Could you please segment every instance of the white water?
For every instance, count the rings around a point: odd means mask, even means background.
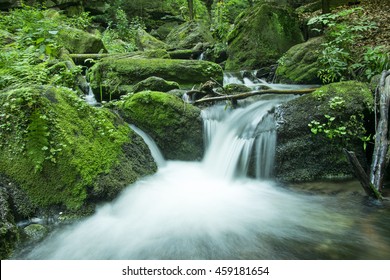
[[[92,106],[96,106],[98,103],[95,97],[91,87],[88,85],[89,88],[88,93],[84,98],[87,103]]]
[[[338,215],[330,215],[326,208],[321,206],[321,200],[292,193],[281,188],[269,181],[263,181],[246,178],[245,173],[251,148],[254,145],[259,150],[266,150],[264,142],[268,142],[268,136],[262,135],[257,142],[258,128],[260,121],[269,121],[267,112],[275,105],[273,101],[262,101],[231,113],[222,113],[219,108],[208,115],[225,115],[214,128],[210,128],[207,153],[204,162],[191,162],[167,161],[155,175],[147,177],[130,186],[113,202],[101,206],[94,215],[76,224],[55,233],[22,258],[32,259],[249,259],[300,258],[304,257],[294,251],[294,244],[317,242],[318,234],[342,233],[345,229],[343,224],[335,226],[333,221]],[[262,161],[263,155],[257,160]]]
[[[318,86],[316,85],[293,85],[281,84],[269,83],[262,79],[256,77],[257,73],[257,70],[250,70],[252,71],[224,72],[223,83],[224,85],[231,84],[241,84],[246,86],[254,90],[258,90],[265,87],[272,89],[293,89],[310,88]]]
[[[138,135],[142,137],[144,141],[148,146],[155,161],[158,167],[162,167],[166,165],[166,162],[160,150],[152,138],[146,133],[134,125],[130,124],[132,125],[129,125],[131,129],[135,131]]]

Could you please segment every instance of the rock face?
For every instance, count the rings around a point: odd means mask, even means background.
[[[373,98],[370,90],[365,84],[352,81],[336,83],[321,87],[313,93],[292,100],[279,107],[276,112],[276,116],[278,124],[277,133],[277,146],[275,164],[275,174],[277,179],[286,182],[299,182],[339,178],[349,178],[353,173],[343,152],[343,147],[355,151],[362,162],[365,158],[364,145],[360,138],[373,132],[366,132],[365,127],[373,127],[370,108],[373,108]]]
[[[156,166],[149,150],[140,137],[130,130],[127,124],[106,109],[90,107],[72,91],[66,88],[45,86],[21,88],[0,93],[0,104],[3,108],[2,113],[5,118],[0,129],[0,172],[20,186],[34,206],[44,209],[56,206],[62,209],[77,210],[96,203],[113,199],[126,185],[135,182],[139,177],[156,172]]]
[[[201,23],[193,21],[187,22],[179,26],[171,31],[168,35],[166,39],[167,44],[172,48],[177,49],[190,49],[194,47],[199,43],[213,43],[214,40],[211,33],[208,28]]]
[[[298,19],[293,10],[285,6],[280,6],[273,4],[269,4],[260,2],[239,18],[236,26],[229,36],[228,41],[228,58],[226,65],[226,70],[254,69],[273,64],[291,47],[299,43],[303,42],[303,36],[299,28],[299,24]]]
[[[115,99],[122,95],[126,94],[132,90],[132,86],[139,82],[152,76],[155,76],[170,81],[177,82],[181,88],[190,88],[194,85],[206,82],[212,78],[222,83],[223,75],[222,67],[212,62],[192,60],[154,59],[147,59],[125,58],[119,59],[111,58],[103,59],[92,67],[88,75],[91,82],[91,85],[98,100],[100,100],[100,92],[104,100],[110,100]]]
[[[160,92],[144,91],[127,97],[119,107],[119,112],[127,122],[134,124],[150,135],[158,145],[166,159],[177,160],[200,160],[203,154],[203,144],[202,121],[199,108],[185,103],[178,97],[168,94]]]
[[[323,37],[317,37],[311,39],[307,42],[296,45],[289,49],[280,61],[276,71],[277,79],[278,81],[283,83],[304,84],[323,84],[317,74],[320,69],[317,60],[319,55],[318,51],[322,48],[321,45],[324,41]]]

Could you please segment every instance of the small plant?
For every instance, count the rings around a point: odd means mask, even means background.
[[[367,78],[371,78],[374,74],[380,73],[383,65],[388,65],[388,57],[380,52],[375,47],[375,51],[371,49],[367,50],[366,54],[363,59],[356,51],[354,47],[358,41],[362,39],[364,34],[377,28],[376,24],[365,17],[363,13],[363,9],[361,7],[341,11],[337,13],[324,14],[310,19],[308,23],[309,26],[316,26],[320,25],[325,27],[324,32],[327,42],[323,43],[318,60],[320,67],[318,74],[323,83],[330,83],[340,81],[346,79],[359,79],[363,80]],[[313,30],[321,31],[315,28]]]

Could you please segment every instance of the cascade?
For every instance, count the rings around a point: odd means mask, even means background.
[[[269,178],[272,172],[274,154],[276,139],[275,125],[273,119],[273,115],[269,112],[281,101],[278,99],[261,100],[245,108],[239,108],[228,114],[219,106],[206,109],[202,115],[204,119],[205,142],[207,150],[204,163],[213,173],[218,174],[232,178],[238,176],[242,177],[247,175],[248,169],[252,154],[252,150],[255,145],[256,149],[256,158],[255,163],[256,175],[261,178]]]
[[[130,127],[143,138],[150,148],[159,168],[156,174],[146,177],[127,187],[115,201],[98,206],[94,215],[72,225],[60,228],[33,248],[27,248],[14,258],[31,259],[235,259],[312,259],[390,257],[390,242],[386,231],[382,233],[371,226],[367,236],[359,227],[368,228],[366,223],[372,222],[365,216],[369,212],[355,209],[357,204],[350,198],[340,201],[322,196],[314,196],[290,191],[271,181],[276,138],[272,109],[282,100],[268,97],[261,97],[258,101],[234,110],[217,105],[202,111],[206,151],[204,160],[199,162],[165,161],[162,156],[158,159],[158,147],[149,136],[134,126]],[[255,165],[255,178],[246,177],[250,165]],[[389,222],[389,215],[382,215],[381,220],[385,224]],[[374,233],[378,242],[368,243]]]
[[[163,155],[157,145],[149,135],[134,125],[130,124],[130,128],[140,136],[144,141],[149,148],[154,159],[158,167],[162,167],[165,166],[166,162]]]
[[[87,103],[92,106],[94,106],[98,105],[98,103],[95,97],[91,87],[90,86],[88,82],[88,93],[84,98]]]

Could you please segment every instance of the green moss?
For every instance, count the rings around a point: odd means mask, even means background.
[[[69,50],[69,52],[78,54],[91,53],[107,52],[107,51],[101,39],[92,34],[86,32],[75,28],[67,28],[61,29],[59,33],[58,32],[60,42],[65,48]]]
[[[90,107],[72,91],[65,88],[41,87],[28,87],[1,93],[0,98],[0,104],[7,109],[1,112],[6,124],[0,129],[0,172],[5,174],[19,184],[34,204],[40,207],[47,207],[55,205],[62,205],[70,209],[78,209],[84,205],[95,188],[99,188],[96,182],[100,176],[107,174],[120,163],[124,155],[123,146],[131,144],[131,138],[133,134],[127,125],[119,121],[117,116],[107,110]],[[132,182],[141,175],[133,170],[128,170],[133,176],[132,181],[125,181],[125,185]],[[46,129],[33,130],[43,119]]]
[[[133,85],[152,76],[160,77],[166,80],[177,82],[181,88],[190,88],[194,85],[208,81],[212,78],[222,83],[223,75],[222,68],[218,65],[214,63],[205,61],[189,60],[159,59],[140,59],[134,58],[112,59],[103,59],[92,67],[88,74],[91,82],[91,86],[96,94],[102,92],[103,99],[110,100],[110,96],[116,98],[125,93],[119,91],[119,86],[128,85]],[[98,99],[100,99],[100,94],[97,94]]]
[[[241,19],[237,24],[235,28],[229,35],[228,53],[229,57],[226,64],[226,69],[230,70],[245,69],[252,69],[257,68],[275,63],[280,56],[292,46],[303,41],[303,37],[300,30],[297,18],[293,11],[286,7],[267,4],[260,2],[250,9]]]
[[[317,63],[319,53],[321,49],[321,45],[325,40],[321,37],[315,37],[304,43],[296,45],[289,49],[279,61],[278,67],[276,73],[278,81],[287,83],[302,84],[320,84],[322,83],[318,76],[318,72],[320,69],[318,62]]]
[[[154,139],[167,159],[193,160],[200,159],[203,153],[203,147],[202,124],[200,116],[200,110],[192,105],[185,103],[178,97],[160,92],[145,91],[134,94],[123,101],[119,108],[120,112],[128,122],[132,123],[144,130]]]

